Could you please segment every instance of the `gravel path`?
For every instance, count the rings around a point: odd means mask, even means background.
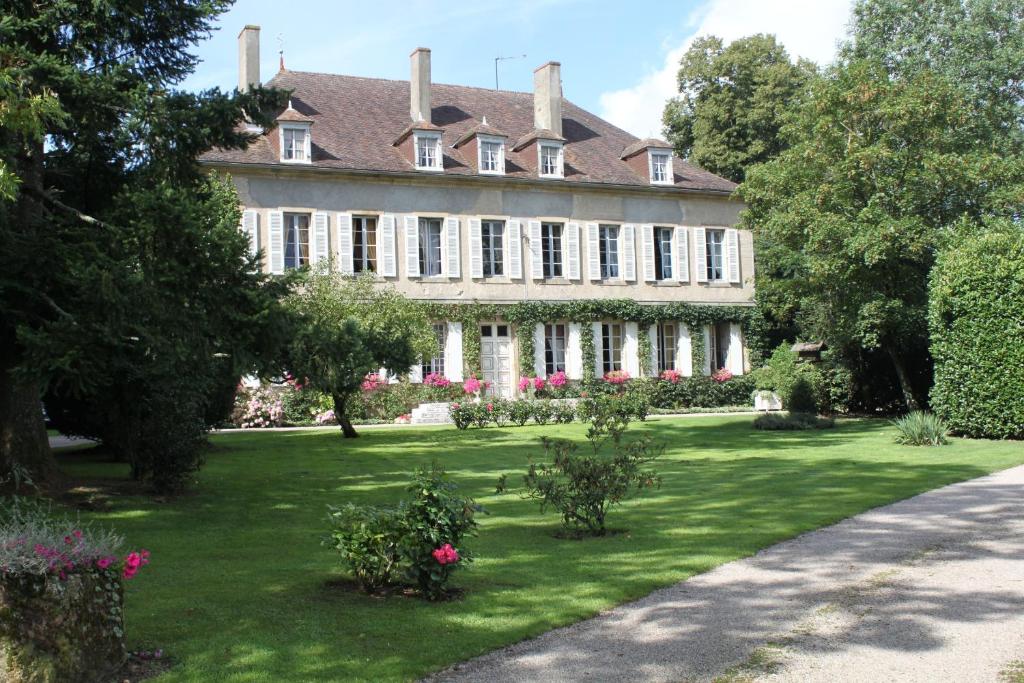
[[[513,681],[641,680],[646,681],[977,681],[1024,680],[1024,495],[1024,465],[978,479],[946,487],[871,511],[767,549],[750,558],[733,562],[599,616],[470,661],[439,673],[434,680]]]

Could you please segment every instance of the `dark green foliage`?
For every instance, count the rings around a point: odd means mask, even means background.
[[[523,426],[533,415],[533,405],[528,401],[519,400],[511,402],[509,410],[509,418],[514,425]]]
[[[936,363],[935,382],[931,395],[934,412],[947,422],[952,432],[978,438],[1024,438],[1024,278],[1024,238],[1017,223],[1005,223],[992,233],[969,238],[943,252],[932,275],[930,286],[929,324],[932,354]]]
[[[494,424],[500,427],[504,426],[509,421],[511,414],[511,406],[513,402],[505,399],[496,398],[486,403],[487,410],[490,412],[490,418]]]
[[[399,416],[410,414],[412,409],[423,403],[441,402],[446,403],[462,401],[466,396],[460,384],[454,382],[447,387],[435,387],[402,380],[398,382],[385,384],[371,391],[360,391],[352,394],[347,404],[348,416],[354,420],[378,420],[392,422]]]
[[[832,418],[822,418],[812,413],[790,412],[780,413],[765,413],[755,418],[753,425],[755,429],[771,431],[795,431],[832,428],[836,425]]]
[[[350,503],[340,507],[329,506],[329,519],[333,529],[324,541],[324,545],[338,551],[342,560],[365,591],[374,591],[392,584],[401,577],[401,540],[403,536],[405,521],[399,509],[357,505]]]
[[[949,430],[947,424],[940,418],[933,413],[922,411],[915,411],[893,421],[893,425],[897,428],[898,432],[895,441],[900,444],[918,446],[940,446],[948,443],[947,436]]]
[[[457,429],[461,430],[465,430],[474,423],[474,404],[470,402],[456,402],[449,405],[449,414]]]
[[[803,414],[816,414],[818,410],[811,383],[806,377],[797,377],[791,386],[788,393],[784,398],[784,407],[792,413]]]
[[[532,401],[532,416],[535,423],[539,425],[544,425],[551,421],[554,417],[554,406],[548,401]]]
[[[680,377],[678,382],[660,381],[654,383],[651,390],[651,406],[664,409],[679,409],[699,407],[748,406],[752,404],[752,393],[755,387],[755,381],[751,375],[738,375],[725,382],[717,382],[706,376]]]

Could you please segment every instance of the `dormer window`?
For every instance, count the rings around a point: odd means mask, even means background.
[[[417,170],[422,170],[439,171],[443,170],[442,164],[441,133],[425,132],[418,131],[414,134],[415,144],[415,163]]]
[[[559,178],[563,177],[563,148],[560,143],[556,143],[544,141],[538,145],[539,163],[538,161],[539,175],[543,177]]]
[[[282,162],[299,163],[309,163],[311,158],[310,147],[310,130],[309,126],[290,125],[281,127],[281,158]]]
[[[504,150],[504,139],[499,137],[483,136],[478,136],[478,155],[479,153],[478,166],[481,174],[489,174],[500,175],[504,174],[505,167]]]
[[[650,179],[651,183],[656,184],[672,184],[673,180],[673,174],[671,157],[671,153],[666,150],[655,150],[651,149],[649,153]]]

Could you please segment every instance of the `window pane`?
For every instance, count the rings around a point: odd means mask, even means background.
[[[606,279],[618,278],[619,274],[618,245],[618,226],[613,226],[601,225],[599,235],[599,249],[601,278]]]
[[[447,337],[447,325],[443,323],[435,323],[433,326],[434,333],[438,344],[438,355],[423,363],[421,367],[422,377],[425,378],[431,374],[436,374],[444,377],[445,372],[444,354]]]
[[[481,337],[492,337],[492,326],[488,325],[481,325]]]
[[[503,275],[503,258],[504,222],[500,221],[483,221],[481,226],[482,246],[481,244],[482,255],[483,275],[486,277]]]
[[[438,276],[442,274],[441,265],[441,220],[434,218],[421,218],[419,225],[419,249],[420,271],[422,276]]]
[[[498,325],[497,328],[496,336],[503,337],[508,336],[508,325]]]
[[[724,230],[706,230],[707,279],[712,281],[724,279],[723,268],[723,254]]]
[[[542,223],[541,231],[543,274],[545,278],[555,278],[562,277],[562,224]]]
[[[309,222],[310,218],[308,214],[284,214],[285,240],[285,269],[293,269],[308,265],[309,261]]]

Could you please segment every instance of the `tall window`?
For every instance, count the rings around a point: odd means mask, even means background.
[[[446,345],[447,335],[447,325],[444,323],[437,323],[432,326],[437,340],[438,348],[438,355],[421,364],[422,377],[424,378],[433,373],[444,376],[445,370],[444,354]]]
[[[600,274],[602,279],[613,279],[619,277],[619,226],[601,225],[599,231]]]
[[[723,252],[724,246],[725,230],[720,230],[708,229],[706,232],[706,243],[707,277],[708,281],[719,281],[724,280]]]
[[[563,175],[562,170],[562,149],[561,145],[544,144],[539,145],[540,165],[540,175],[560,177]]]
[[[658,324],[656,328],[657,346],[657,372],[675,369],[676,357],[677,325],[672,322],[663,322]]]
[[[419,169],[441,169],[440,136],[433,134],[415,134],[416,167]]]
[[[710,338],[710,342],[708,351],[710,362],[711,371],[713,372],[726,367],[728,353],[730,342],[730,324],[727,322],[719,322],[709,326]]]
[[[602,371],[606,373],[617,370],[622,370],[622,354],[623,332],[621,323],[602,323]]]
[[[484,173],[504,173],[503,144],[500,140],[482,138],[478,138],[480,161],[480,171]]]
[[[541,231],[543,274],[544,278],[561,278],[563,273],[562,254],[562,241],[563,225],[558,223],[541,223]]]
[[[310,218],[309,214],[284,213],[285,245],[285,269],[293,269],[308,265],[310,261],[309,244],[309,232]]]
[[[672,262],[673,229],[668,227],[656,227],[654,230],[655,268],[655,276],[656,280],[669,280],[673,277]]]
[[[282,159],[290,161],[306,161],[306,140],[308,132],[306,128],[300,127],[282,127]]]
[[[544,324],[544,341],[545,369],[546,375],[550,376],[557,372],[564,372],[566,368],[565,360],[566,338],[566,324]]]
[[[651,176],[651,182],[656,183],[667,183],[671,182],[670,173],[670,154],[666,152],[650,152]]]
[[[353,272],[376,272],[376,217],[354,216],[352,220],[353,244]]]
[[[483,277],[503,276],[503,242],[505,225],[503,221],[484,220],[481,225]]]
[[[420,275],[425,276],[440,276],[442,272],[441,246],[442,222],[440,218],[419,218],[419,259]]]

